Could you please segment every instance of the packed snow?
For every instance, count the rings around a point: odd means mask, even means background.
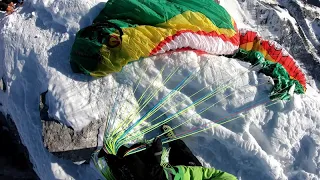
[[[281,101],[269,106],[273,102],[268,99],[268,94],[271,90],[270,79],[251,68],[248,64],[235,59],[211,55],[203,55],[199,56],[193,52],[180,52],[151,57],[129,65],[125,69],[135,68],[127,77],[134,77],[138,72],[151,77],[159,74],[164,64],[168,65],[168,71],[181,66],[181,69],[169,83],[163,84],[162,78],[156,82],[157,87],[163,86],[163,94],[173,89],[178,80],[195,69],[200,69],[199,74],[181,93],[179,97],[186,100],[185,107],[196,100],[190,95],[198,88],[208,86],[209,91],[231,80],[233,81],[232,88],[228,89],[215,97],[214,101],[219,103],[213,108],[197,116],[183,127],[184,130],[203,125],[224,117],[242,108],[262,102],[260,106],[251,109],[238,119],[220,126],[215,126],[209,130],[184,139],[187,144],[205,166],[214,167],[233,174],[242,180],[253,179],[309,179],[315,180],[320,178],[320,94],[315,81],[309,76],[308,81],[312,86],[308,85],[306,95],[293,95],[290,101]],[[29,151],[31,160],[40,179],[101,179],[100,175],[92,166],[83,164],[79,165],[67,160],[60,159],[49,153],[43,145],[41,121],[39,114],[39,95],[47,90],[46,103],[49,107],[49,115],[78,131],[85,127],[91,122],[106,118],[111,107],[114,102],[115,92],[122,90],[123,84],[128,83],[115,75],[97,79],[72,72],[69,63],[69,54],[76,32],[81,28],[88,26],[104,6],[105,1],[94,0],[70,1],[52,0],[31,0],[25,2],[24,6],[18,9],[13,15],[0,17],[0,75],[6,84],[6,91],[0,91],[0,111],[11,116],[15,122],[23,142]],[[257,14],[249,16],[253,10],[243,8],[237,0],[221,1],[220,2],[236,20],[240,27],[254,28],[258,26],[253,19]],[[315,44],[319,43],[319,21],[306,21],[314,33],[310,34]],[[296,21],[285,11],[279,9],[274,24],[281,26],[279,19],[286,18],[292,22]],[[200,107],[192,109],[184,116],[178,119],[176,123],[181,122],[191,114],[199,112]],[[260,28],[262,35],[266,36],[279,37],[277,33]],[[128,101],[133,106],[137,104],[137,97],[133,97]],[[147,86],[150,82],[148,78],[143,78],[141,86]],[[151,103],[156,103],[164,95],[160,93]],[[126,91],[133,91],[134,86],[126,86]],[[144,66],[147,61],[149,65],[146,72]],[[209,102],[201,107],[208,106]],[[226,97],[231,92],[232,96]]]

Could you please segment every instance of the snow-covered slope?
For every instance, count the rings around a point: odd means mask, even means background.
[[[96,79],[83,75],[75,74],[71,71],[68,58],[75,34],[81,28],[89,25],[105,4],[97,0],[68,1],[54,0],[32,0],[25,2],[23,7],[11,16],[1,16],[0,25],[0,75],[6,84],[6,92],[0,92],[0,111],[10,115],[15,122],[24,143],[29,151],[30,157],[36,172],[41,179],[98,179],[98,173],[88,165],[76,165],[70,161],[57,158],[47,151],[42,140],[42,126],[39,111],[40,94],[47,90],[46,103],[49,107],[49,115],[79,132],[91,122],[95,122],[105,119],[112,102],[113,93],[123,82],[115,76]],[[199,134],[185,140],[205,166],[212,166],[229,172],[242,179],[320,179],[320,112],[319,73],[319,15],[313,15],[320,10],[298,1],[280,1],[280,6],[274,1],[255,2],[251,1],[221,0],[220,2],[236,20],[240,27],[252,28],[259,31],[265,38],[274,39],[286,47],[308,74],[308,89],[306,95],[294,95],[291,101],[282,101],[270,107],[259,106],[240,119]],[[234,95],[220,103],[218,107],[213,109],[187,124],[185,128],[195,127],[213,120],[247,104],[254,103],[266,97],[271,85],[266,84],[259,86],[268,79],[247,67],[249,66],[234,59],[209,55],[199,56],[191,52],[184,52],[153,57],[145,59],[154,62],[147,71],[150,75],[159,73],[163,61],[172,62],[172,67],[184,65],[187,72],[195,66],[201,66],[202,62],[208,61],[211,68],[204,68],[195,81],[186,92],[190,92],[195,87],[207,85],[214,87],[229,80],[242,72]],[[184,97],[190,101],[194,100],[186,93]],[[172,89],[171,84],[166,84],[165,89]],[[223,95],[216,98],[224,99]],[[133,105],[136,99],[132,98]],[[303,13],[299,16],[298,11]]]

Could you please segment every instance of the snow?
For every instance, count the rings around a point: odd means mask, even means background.
[[[41,121],[39,115],[39,97],[41,93],[47,90],[47,103],[49,107],[49,114],[75,130],[80,130],[93,121],[106,118],[109,110],[112,106],[115,93],[125,87],[129,93],[134,88],[130,86],[122,86],[127,82],[117,76],[108,76],[104,78],[96,79],[83,75],[72,73],[69,63],[69,53],[76,33],[79,29],[89,25],[103,7],[105,1],[84,0],[80,1],[72,0],[67,1],[55,0],[31,0],[25,2],[24,6],[11,16],[1,17],[0,21],[0,77],[4,77],[7,87],[7,92],[0,92],[0,111],[9,114],[15,122],[24,143],[28,149],[35,171],[41,179],[98,179],[99,175],[94,168],[88,165],[78,165],[66,160],[59,159],[51,154],[43,147]],[[320,179],[320,92],[313,86],[309,86],[305,95],[294,95],[291,101],[280,101],[276,104],[271,106],[262,105],[252,109],[240,118],[191,137],[186,138],[185,141],[205,166],[212,166],[234,174],[240,179]],[[177,73],[175,77],[166,84],[159,80],[154,84],[164,87],[159,95],[153,99],[151,103],[156,103],[165,93],[170,92],[179,80],[188,72],[201,68],[198,76],[180,93],[179,97],[186,99],[186,103],[180,106],[186,106],[195,100],[189,96],[199,87],[209,86],[210,90],[233,79],[232,88],[218,95],[214,99],[199,107],[191,110],[174,123],[182,122],[188,116],[198,112],[202,108],[215,101],[220,101],[218,105],[202,114],[196,114],[196,118],[189,121],[181,130],[185,130],[195,127],[220,119],[247,105],[254,104],[263,100],[269,102],[267,95],[271,87],[266,76],[259,74],[247,64],[234,59],[210,55],[197,56],[194,52],[180,52],[147,58],[141,62],[128,65],[126,69],[135,68],[137,72],[153,77],[160,73],[160,69],[168,62],[168,67],[164,73],[168,73],[175,67],[183,67],[181,72]],[[251,23],[250,27],[255,27],[254,21],[247,18],[251,10],[241,8],[238,1],[220,1],[241,26],[246,26],[247,21]],[[294,22],[288,13],[279,10],[279,15]],[[132,105],[137,104],[137,97],[131,97],[128,102]],[[141,70],[145,62],[149,62],[149,69],[145,72]],[[141,85],[146,86],[150,83],[148,78],[144,78]],[[319,30],[317,25],[310,23],[315,32]],[[132,73],[127,76],[134,78],[136,73]],[[229,93],[233,93],[230,97],[225,98]]]

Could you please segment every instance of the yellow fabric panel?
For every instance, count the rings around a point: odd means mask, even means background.
[[[253,42],[247,42],[249,43],[242,44],[241,43],[240,48],[245,50],[248,51],[252,50],[253,46]]]
[[[104,45],[100,51],[105,60],[117,60],[107,65],[116,71],[120,71],[122,66],[128,63],[128,62],[138,60],[139,58],[148,57],[153,49],[157,47],[161,41],[165,40],[165,38],[175,35],[177,31],[184,30],[189,30],[195,32],[200,31],[211,32],[215,32],[219,35],[223,34],[228,38],[232,37],[238,33],[232,29],[219,28],[212,23],[206,16],[198,12],[187,11],[172,18],[166,22],[159,24],[155,26],[142,26],[123,28],[123,33],[121,47],[111,48],[105,47]],[[114,33],[113,36],[117,36],[119,35]],[[102,69],[98,71],[107,71]]]
[[[272,58],[268,53],[266,57],[265,55],[265,59],[270,60],[268,61],[276,62],[276,60]]]
[[[267,52],[260,44],[261,44],[260,40],[258,41],[256,41],[254,42],[252,50],[261,52],[264,57],[266,57],[268,53]]]
[[[240,45],[240,48],[246,50],[246,51],[250,51],[252,50],[261,52],[264,55],[265,59],[266,59],[273,62],[276,62],[276,60],[271,57],[268,53],[263,47],[264,46],[260,46],[260,41],[256,41],[254,42],[250,42],[243,44]]]
[[[210,32],[214,31],[218,33],[219,35],[222,34],[227,35],[225,36],[230,38],[230,37],[234,36],[237,32],[232,29],[230,29],[220,28],[213,24],[210,19],[209,19],[204,15],[203,14],[198,12],[187,11],[174,17],[167,21],[167,22],[156,25],[158,27],[169,28],[178,30],[182,30],[203,31]]]

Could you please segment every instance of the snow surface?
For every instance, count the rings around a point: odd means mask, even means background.
[[[121,89],[126,82],[117,76],[109,76],[99,79],[72,73],[69,63],[69,53],[76,33],[79,29],[89,25],[104,6],[103,1],[93,0],[71,0],[67,1],[57,0],[32,0],[25,2],[24,6],[11,16],[1,17],[0,22],[0,77],[3,77],[7,85],[7,92],[0,92],[0,111],[9,114],[15,122],[24,143],[28,149],[35,171],[41,179],[98,179],[99,175],[90,165],[76,165],[69,161],[59,159],[50,154],[43,146],[41,122],[38,109],[40,93],[48,90],[47,99],[50,115],[76,130],[80,130],[93,121],[106,118],[109,110],[113,103],[114,92]],[[254,108],[237,120],[185,139],[185,141],[205,166],[211,166],[232,173],[240,179],[320,179],[320,92],[309,85],[307,93],[303,95],[294,95],[291,101],[280,101],[275,105],[267,107],[263,105]],[[160,73],[161,67],[167,63],[170,68],[183,67],[169,83],[164,84],[159,80],[155,85],[164,87],[159,96],[153,99],[151,103],[156,103],[164,93],[170,91],[174,86],[186,73],[191,72],[196,68],[202,67],[198,76],[179,96],[186,100],[185,106],[195,100],[190,96],[197,88],[207,86],[210,90],[233,79],[233,87],[218,95],[214,98],[215,102],[220,101],[218,105],[203,114],[197,114],[196,118],[185,125],[182,129],[186,130],[227,116],[236,110],[258,102],[268,100],[267,95],[271,87],[267,82],[268,78],[254,71],[246,64],[234,59],[209,55],[198,56],[192,52],[184,52],[163,55],[147,58],[140,62],[132,64],[126,68],[135,68],[136,72],[144,73],[149,76],[154,76]],[[251,9],[242,9],[237,0],[221,1],[221,4],[229,11],[241,27],[255,27],[253,14],[250,18]],[[186,118],[200,109],[194,108],[184,116]],[[318,25],[313,22],[307,23],[318,32]],[[150,62],[146,72],[142,71],[145,62]],[[132,97],[129,102],[137,105],[137,97]],[[149,79],[144,78],[142,85],[150,84]],[[132,87],[126,86],[126,91],[133,91]],[[263,29],[263,33],[273,36],[273,32],[266,33]],[[230,93],[234,93],[229,98],[224,97]],[[284,17],[292,20],[287,13]],[[279,11],[280,16],[286,12]],[[183,121],[183,117],[176,122]]]

